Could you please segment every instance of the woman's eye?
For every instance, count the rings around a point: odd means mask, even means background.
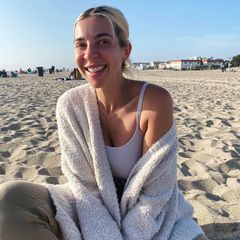
[[[86,46],[86,44],[84,43],[77,43],[75,44],[76,48],[84,49]]]
[[[107,47],[111,46],[111,41],[107,39],[102,39],[104,40],[100,40],[97,42],[97,46],[102,47]]]
[[[108,44],[108,41],[106,40],[101,40],[100,43],[100,44],[104,45],[102,44]]]

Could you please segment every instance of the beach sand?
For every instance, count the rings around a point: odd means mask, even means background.
[[[188,201],[194,206],[194,217],[204,230],[209,239],[240,239],[240,72],[227,72],[223,73],[219,70],[183,72],[173,71],[147,70],[134,73],[134,77],[160,85],[168,89],[174,99],[174,116],[176,121],[179,140],[179,149],[177,158],[178,168],[178,177],[179,185]],[[0,109],[0,183],[13,179],[21,179],[34,182],[45,182],[55,184],[61,184],[67,181],[62,174],[60,164],[60,149],[58,140],[55,113],[55,107],[58,97],[67,90],[86,81],[61,81],[53,80],[54,77],[62,76],[66,77],[70,74],[66,72],[52,75],[46,73],[43,78],[35,75],[21,75],[17,78],[0,79]]]

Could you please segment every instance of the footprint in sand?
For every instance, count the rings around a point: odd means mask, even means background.
[[[218,168],[218,170],[226,174],[229,174],[227,173],[231,170],[235,170],[234,169],[240,170],[240,165],[239,161],[234,160],[236,159],[232,159],[228,161],[219,165]]]
[[[236,144],[233,144],[233,146],[236,152],[240,155],[240,145]]]
[[[210,193],[212,193],[213,189],[217,186],[218,186],[218,183],[212,179],[210,178],[206,179],[192,180],[186,180],[182,179],[178,181],[178,184],[181,190],[185,192],[189,191],[193,189],[195,189],[203,191]]]
[[[25,114],[21,112],[17,114],[18,119],[19,118],[23,118],[25,115]]]
[[[191,158],[191,152],[184,151],[186,152],[178,152],[178,155],[184,158]]]
[[[48,171],[45,167],[42,167],[37,170],[39,175],[45,175],[49,176],[50,175]]]
[[[5,132],[9,130],[8,127],[4,127],[0,128],[1,133],[2,132]]]
[[[14,139],[20,137],[24,136],[23,135],[23,133],[21,132],[16,132],[10,136]]]
[[[4,137],[3,140],[4,143],[10,142],[12,139],[11,137]]]
[[[232,127],[232,125],[227,121],[229,120],[223,119],[221,121],[225,126]]]
[[[0,175],[5,175],[5,165],[3,164],[1,165],[0,166]]]
[[[53,122],[53,119],[48,117],[45,117],[45,120],[48,122]]]
[[[175,112],[181,112],[181,109],[175,106],[173,108],[174,113]]]
[[[12,124],[9,126],[9,130],[19,130],[21,127],[22,126],[18,123],[14,123],[16,124]]]
[[[13,122],[17,122],[18,120],[14,118],[12,118],[8,119],[8,121],[6,122],[6,126],[7,125]]]
[[[183,145],[187,147],[191,147],[194,146],[194,142],[189,140],[190,139],[186,139],[182,137],[181,136],[178,140],[179,144]]]
[[[0,151],[0,157],[9,158],[11,155],[9,151]]]
[[[192,176],[192,174],[190,172],[188,167],[183,163],[183,165],[182,163],[180,167],[179,165],[179,168],[181,172],[184,176]]]
[[[48,171],[51,176],[62,176],[63,174],[61,168],[61,166],[56,166],[58,167],[53,167],[48,169]]]
[[[214,124],[212,120],[207,120],[206,122],[206,126],[209,127],[210,127]]]

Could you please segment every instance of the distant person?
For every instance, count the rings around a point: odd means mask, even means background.
[[[55,66],[52,66],[51,69],[52,74],[56,73],[55,72]]]
[[[11,77],[14,78],[18,76],[17,73],[18,72],[15,72],[11,71]]]
[[[82,79],[82,75],[81,74],[77,68],[74,68],[72,72],[70,73],[69,78],[70,78],[74,80],[81,80]]]
[[[7,77],[7,73],[4,68],[1,73],[2,77],[3,78],[7,78],[8,76]]]
[[[224,72],[226,72],[226,67],[224,65],[222,68],[221,66],[221,71]]]
[[[25,74],[29,72],[22,70],[22,68],[20,68],[19,73],[21,74]]]
[[[59,239],[68,240],[152,240],[179,240],[206,239],[200,227],[192,218],[193,208],[184,198],[183,194],[178,188],[176,175],[177,171],[176,157],[177,151],[177,142],[176,127],[173,118],[173,109],[171,95],[166,89],[146,82],[133,80],[125,77],[132,47],[129,38],[128,23],[121,11],[116,8],[105,6],[88,9],[79,16],[74,27],[74,42],[76,65],[88,83],[69,90],[60,97],[57,104],[56,112],[61,152],[62,170],[68,180],[67,184],[46,186],[20,181],[7,182],[1,185],[0,194],[0,232],[2,240],[55,240]]]

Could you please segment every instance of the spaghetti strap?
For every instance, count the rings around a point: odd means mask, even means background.
[[[136,118],[137,127],[138,127],[140,119],[142,107],[143,99],[146,87],[150,84],[148,82],[144,82],[143,87],[142,85],[141,91],[139,97],[137,109]]]

